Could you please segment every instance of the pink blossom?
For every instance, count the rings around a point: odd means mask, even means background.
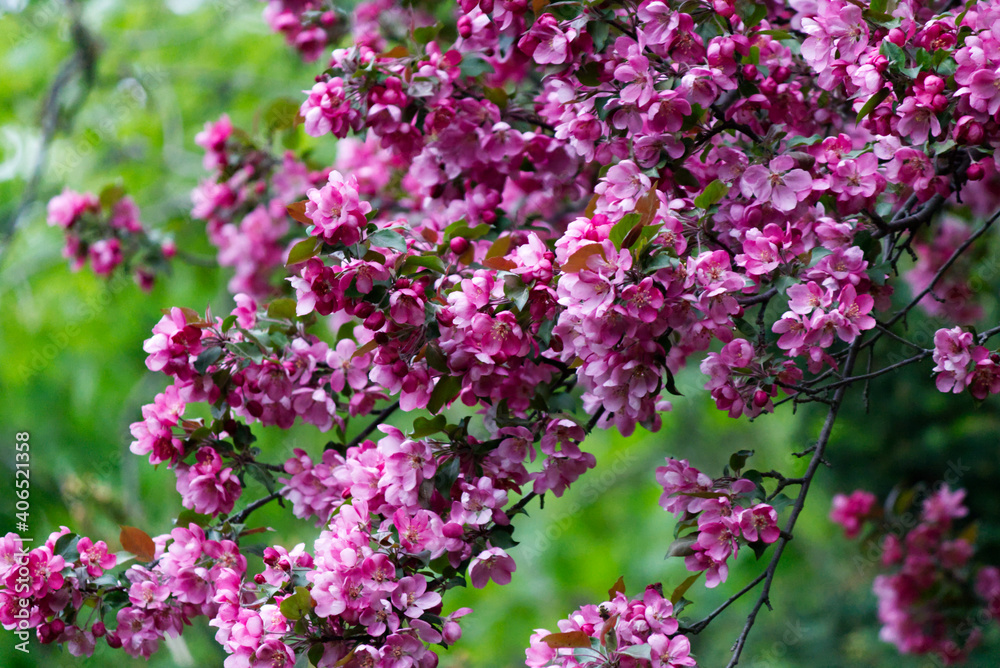
[[[796,160],[787,156],[779,156],[772,159],[767,167],[760,165],[752,165],[744,172],[740,182],[741,191],[745,197],[771,203],[778,210],[787,212],[795,208],[799,202],[807,198],[812,190],[813,179],[805,170],[794,168]]]
[[[503,585],[509,584],[516,567],[514,560],[501,548],[491,547],[477,555],[469,565],[469,574],[473,586],[480,589],[486,586],[487,582],[491,579],[498,584]]]

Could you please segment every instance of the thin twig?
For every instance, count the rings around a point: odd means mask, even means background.
[[[399,408],[399,401],[397,401],[387,407],[375,418],[367,425],[365,429],[352,440],[347,446],[348,449],[359,445],[386,419]]]
[[[796,521],[803,508],[810,485],[823,459],[823,455],[832,433],[833,428],[848,385],[842,385],[837,389],[817,442],[813,449],[813,453],[790,515],[783,531],[776,544],[776,548],[765,573],[764,586],[733,648],[732,657],[726,668],[734,668],[738,663],[751,629],[761,608],[766,604],[770,610],[769,595],[775,572],[784,550],[791,538]],[[844,375],[849,376],[854,365],[861,342],[860,337],[851,345],[844,369]]]
[[[276,491],[252,503],[228,520],[231,523],[241,523],[245,521],[248,516],[256,510],[276,499],[280,497],[280,491]]]
[[[685,634],[695,634],[699,633],[714,619],[734,602],[750,591],[766,577],[766,572],[762,572],[758,576],[742,589],[733,595],[704,618],[688,627],[682,627],[678,630]]]

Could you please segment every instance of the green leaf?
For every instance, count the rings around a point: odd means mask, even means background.
[[[749,30],[761,22],[767,15],[767,9],[766,5],[746,0],[737,0],[735,8],[737,13],[744,23],[745,29]]]
[[[490,534],[490,543],[494,546],[506,550],[514,547],[520,543],[513,540],[512,535],[515,528],[511,525],[504,525],[502,526],[496,526]]]
[[[595,87],[600,86],[600,75],[603,71],[603,66],[599,63],[595,61],[591,61],[576,71],[576,76],[580,83],[586,86]],[[601,22],[599,23],[606,25]]]
[[[80,538],[76,533],[69,533],[61,536],[56,542],[53,549],[53,553],[62,557],[68,562],[74,562],[79,558],[79,554],[77,550],[77,544]]]
[[[701,572],[695,574],[688,577],[676,588],[675,588],[670,597],[671,604],[677,604],[688,590],[700,576]]]
[[[280,605],[280,612],[286,619],[293,620],[298,620],[310,613],[315,604],[308,590],[305,587],[297,586],[294,594],[284,599]]]
[[[665,388],[667,392],[675,396],[685,396],[676,388],[676,381],[673,373],[667,368],[667,380],[665,384]]]
[[[202,527],[206,527],[210,525],[212,521],[212,516],[198,513],[189,509],[184,509],[178,516],[176,520],[176,526],[186,528],[192,523]]]
[[[231,315],[226,317],[223,321],[221,329],[223,333],[227,333],[235,324],[237,322],[238,316],[234,315]]]
[[[414,41],[421,45],[425,45],[432,41],[438,34],[442,26],[439,22],[432,26],[427,26],[416,28],[413,33]]]
[[[207,372],[207,368],[218,360],[223,355],[223,348],[216,346],[203,350],[198,356],[193,366],[195,370],[199,375],[203,375]]]
[[[702,209],[707,209],[719,201],[726,196],[729,190],[729,186],[721,181],[716,179],[707,186],[702,193],[697,196],[694,201],[695,206]]]
[[[230,350],[231,349],[241,356],[247,358],[256,363],[262,362],[264,355],[260,348],[256,345],[248,341],[229,343]]]
[[[274,478],[270,472],[257,464],[247,464],[244,470],[253,478],[262,484],[267,489],[268,493],[273,493],[275,489],[275,482]]]
[[[318,237],[311,237],[297,243],[291,248],[286,262],[286,266],[292,266],[305,261],[319,254],[323,245],[322,239]]]
[[[758,31],[754,34],[761,35],[769,35],[774,39],[779,41],[789,39],[795,40],[796,38],[789,31],[781,29],[770,29]]]
[[[616,249],[620,251],[622,249],[625,238],[632,229],[641,219],[641,214],[633,212],[626,215],[617,223],[614,225],[609,233],[609,237],[615,245]]]
[[[431,419],[419,417],[414,420],[413,429],[409,435],[410,439],[418,440],[432,434],[442,431],[447,424],[446,416],[438,415]]]
[[[126,195],[125,190],[120,184],[110,184],[102,189],[99,195],[99,200],[100,204],[103,209],[110,209]]]
[[[294,319],[296,315],[296,303],[294,299],[288,298],[282,298],[272,301],[268,306],[267,311],[267,315],[272,318],[281,319]]]
[[[460,469],[460,461],[458,457],[453,456],[440,466],[439,466],[435,474],[434,481],[435,488],[446,498],[450,495],[452,487],[457,479]]]
[[[740,450],[730,456],[729,467],[735,471],[741,471],[745,465],[748,458],[754,454],[754,450],[747,450]]]
[[[587,30],[593,42],[595,54],[603,51],[608,39],[610,26],[606,21],[600,20],[589,22]]]
[[[367,239],[371,245],[379,247],[388,248],[404,253],[407,249],[405,240],[397,231],[382,229],[368,235]]]
[[[486,73],[492,73],[495,71],[492,65],[482,57],[474,54],[469,54],[464,57],[460,66],[460,70],[463,76],[474,78]]]
[[[676,557],[685,557],[694,554],[693,546],[697,541],[697,534],[688,534],[688,535],[675,539],[668,548],[665,558]]]
[[[461,377],[455,376],[445,376],[440,378],[435,386],[428,403],[427,410],[433,414],[437,414],[448,403],[458,395],[462,388],[462,381]]]
[[[651,648],[649,644],[644,643],[637,645],[633,645],[619,651],[618,653],[622,654],[646,661],[651,661]]]
[[[672,169],[675,182],[679,185],[689,187],[698,187],[700,184],[696,177],[686,168],[678,166]]]
[[[907,58],[906,51],[894,43],[885,39],[881,44],[880,49],[880,53],[888,58],[892,64],[901,69],[906,66]]]
[[[519,310],[524,309],[530,297],[530,289],[523,281],[520,276],[511,274],[504,277],[504,293],[506,297],[512,301]]]
[[[425,268],[442,274],[446,272],[446,266],[444,262],[440,257],[433,255],[423,255],[421,256],[411,256],[407,257],[402,266],[401,271],[404,273],[416,273],[421,268]]]
[[[295,127],[299,112],[300,103],[291,98],[285,97],[273,101],[264,111],[263,118],[265,126],[269,132],[281,130],[286,130]]]

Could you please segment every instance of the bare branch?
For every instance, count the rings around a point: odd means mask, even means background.
[[[732,657],[726,668],[734,668],[738,663],[751,629],[761,608],[766,604],[770,610],[769,595],[775,572],[784,550],[791,538],[795,524],[803,508],[809,488],[819,466],[823,461],[823,455],[830,438],[841,405],[849,385],[845,384],[837,388],[805,474],[802,481],[799,493],[794,503],[791,513],[779,539],[764,576],[764,586],[734,646]],[[854,365],[860,345],[860,338],[850,346],[848,357],[844,367],[844,375],[849,376]]]

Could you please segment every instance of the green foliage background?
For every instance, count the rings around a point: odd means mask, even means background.
[[[151,534],[166,533],[181,508],[172,471],[153,469],[128,452],[128,426],[166,380],[145,370],[142,344],[164,308],[180,305],[228,312],[227,271],[177,265],[175,274],[144,295],[126,276],[106,283],[86,271],[73,275],[60,255],[61,234],[44,224],[44,202],[63,187],[94,191],[120,179],[140,205],[145,223],[173,231],[180,246],[200,255],[212,254],[201,228],[188,220],[189,192],[203,174],[193,137],[205,122],[228,112],[238,126],[253,127],[268,101],[283,96],[298,97],[319,68],[303,64],[261,21],[262,3],[241,0],[149,2],[97,0],[85,4],[84,21],[101,39],[96,86],[52,146],[40,194],[0,257],[0,474],[12,481],[14,433],[30,431],[32,451],[31,535],[38,541],[63,524],[117,548],[118,524],[139,525]],[[511,586],[450,592],[445,610],[468,604],[476,613],[464,619],[464,641],[442,656],[442,665],[487,668],[520,664],[532,629],[549,628],[581,604],[601,602],[619,575],[624,575],[629,595],[656,581],[671,589],[688,575],[679,560],[662,559],[672,537],[673,519],[659,508],[654,470],[667,455],[686,458],[706,472],[718,474],[733,450],[755,449],[752,466],[793,476],[804,471],[805,461],[791,456],[815,439],[822,414],[805,409],[738,423],[715,410],[695,371],[679,377],[681,392],[660,433],[597,434],[587,442],[599,465],[561,498],[546,498],[545,508],[515,520],[518,568]],[[1000,424],[995,402],[978,407],[965,398],[942,395],[933,390],[928,363],[871,385],[868,412],[858,396],[849,402],[829,450],[830,469],[821,472],[779,571],[771,597],[774,613],[762,613],[740,665],[778,668],[796,666],[935,666],[930,659],[903,657],[878,639],[874,596],[869,589],[877,568],[826,519],[832,493],[864,487],[884,496],[898,482],[932,484],[957,471],[981,524],[981,554],[996,555]],[[38,121],[46,91],[61,61],[71,53],[64,4],[51,0],[0,17],[0,216],[5,228],[23,193],[39,143]],[[32,640],[30,655],[13,651],[13,635],[2,633],[0,651],[5,667],[145,665],[99,643],[95,657],[83,661]],[[148,663],[152,666],[220,666],[225,656],[203,619]],[[700,666],[723,666],[753,599],[739,602],[693,641]],[[708,591],[699,583],[690,591],[692,616],[701,617],[764,567],[746,550],[722,587]],[[288,432],[256,430],[273,461],[283,461],[294,447],[317,448],[326,440],[312,428],[298,427]],[[289,546],[315,535],[312,526],[268,507],[254,521],[279,529],[272,540]],[[997,628],[991,627],[970,665],[996,666],[1000,651]],[[14,529],[12,484],[0,483],[0,533]],[[917,322],[913,332],[927,343],[937,325]],[[143,87],[142,100],[124,94],[133,79]],[[263,495],[251,486],[245,498]]]

